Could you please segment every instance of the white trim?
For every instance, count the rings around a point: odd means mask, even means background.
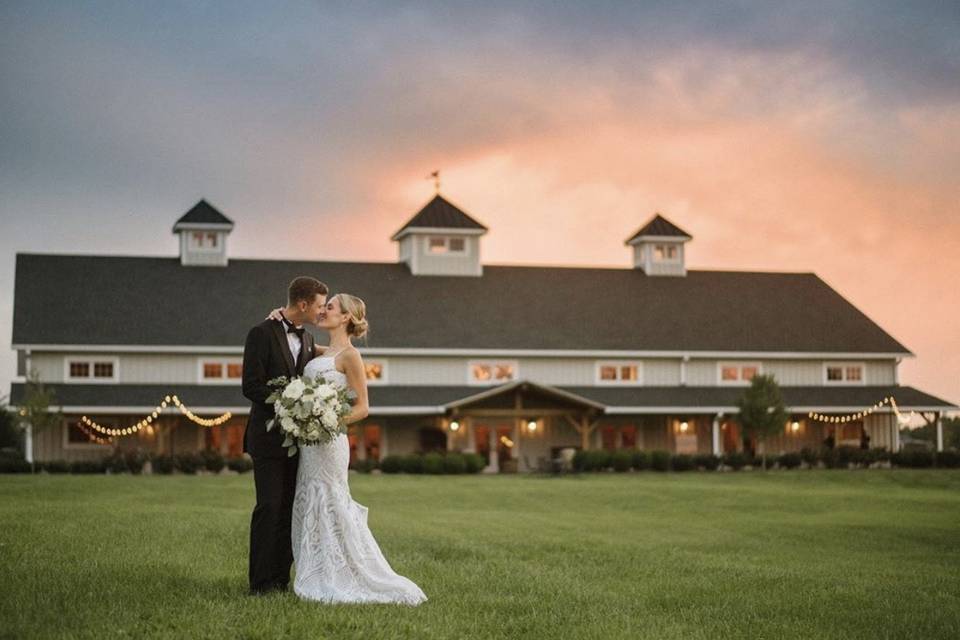
[[[734,386],[750,386],[750,380],[742,381],[742,370],[744,366],[755,366],[757,370],[757,375],[763,374],[762,362],[758,361],[748,361],[722,360],[717,362],[716,367],[716,385],[725,387]],[[737,380],[733,381],[724,381],[722,378],[722,369],[726,366],[733,366],[737,368]]]
[[[63,370],[63,384],[111,384],[119,382],[119,358],[112,356],[97,357],[66,355],[64,357]],[[82,378],[70,376],[70,367],[71,363],[88,364],[90,368],[90,376]],[[112,376],[108,378],[100,377],[94,377],[94,371],[96,363],[108,363],[112,364]]]
[[[371,406],[369,410],[371,416],[387,416],[394,415],[398,416],[413,415],[443,415],[446,409],[442,406],[415,406],[407,407],[387,406],[381,407]]]
[[[227,358],[212,356],[198,356],[196,361],[197,363],[197,383],[203,385],[240,385],[242,382],[242,373],[240,378],[231,378],[227,376],[228,365],[233,364],[238,364],[242,365],[242,358],[233,357]],[[219,378],[205,378],[203,374],[204,372],[204,365],[208,363],[211,364],[221,364],[223,367],[223,377]]]
[[[174,234],[183,231],[206,230],[215,231],[230,231],[234,228],[234,224],[220,223],[176,223],[173,229]]]
[[[866,367],[864,362],[850,361],[851,362],[837,361],[825,361],[822,366],[822,384],[825,386],[866,386]],[[858,366],[861,370],[861,376],[860,380],[852,381],[848,381],[846,377],[846,368],[849,366]],[[827,373],[827,368],[830,367],[841,367],[843,372],[843,379],[839,381],[833,380],[828,380]]]
[[[389,360],[384,358],[372,358],[363,360],[364,366],[373,363],[382,365],[382,372],[380,380],[374,379],[372,380],[368,378],[366,380],[368,386],[384,386],[389,384]],[[365,372],[365,378],[366,376],[366,370]]]
[[[733,413],[739,413],[739,408],[733,407],[649,406],[610,406],[605,409],[605,414],[612,415],[623,414],[668,413],[705,414],[714,412]],[[788,406],[787,410],[793,413],[803,413],[812,411],[820,413],[855,413],[863,410],[863,405],[857,406]],[[913,406],[898,403],[898,408],[919,411],[940,411],[949,410],[948,407]],[[873,413],[889,414],[893,413],[892,409],[880,408]]]
[[[521,386],[528,385],[559,397],[583,404],[589,405],[597,409],[604,409],[605,405],[599,402],[551,385],[539,383],[528,380],[518,380],[508,382],[463,398],[452,400],[443,406],[447,409],[452,409],[504,393]]]
[[[61,444],[63,450],[77,451],[84,450],[97,450],[110,449],[111,445],[92,441],[77,443],[71,443],[69,440],[69,424],[80,422],[79,419],[72,419],[64,417],[61,422],[62,440]],[[108,428],[116,427],[115,421],[110,420],[107,424],[101,425]],[[96,433],[93,429],[89,429],[93,432]]]
[[[453,235],[476,236],[482,235],[486,233],[487,229],[463,228],[425,227],[408,227],[392,235],[391,240],[397,241],[408,235]]]
[[[625,243],[628,245],[634,245],[646,242],[646,243],[667,242],[686,242],[692,240],[692,236],[666,236],[644,235],[636,236]]]
[[[78,405],[65,405],[58,408],[61,413],[68,414],[150,414],[156,410],[157,405],[129,406],[100,406]],[[188,405],[191,411],[198,415],[231,413],[241,415],[249,414],[250,406],[234,407],[212,407]],[[161,415],[183,415],[176,407],[168,407],[160,412]]]
[[[358,347],[361,354],[378,355],[450,355],[517,357],[528,356],[605,358],[678,358],[682,357],[708,359],[713,358],[738,359],[764,358],[769,359],[822,359],[826,358],[867,359],[892,359],[917,356],[912,353],[854,352],[716,351],[662,350],[587,350],[480,348],[472,349],[388,347]],[[35,344],[12,344],[11,349],[28,349],[41,352],[65,352],[162,353],[217,354],[234,354],[243,352],[243,346],[185,345],[93,345],[39,343]]]
[[[515,360],[503,359],[505,360],[487,359],[475,359],[473,360],[468,360],[466,369],[467,385],[472,386],[496,386],[518,381],[520,378],[519,361]],[[477,365],[488,365],[492,367],[497,364],[510,364],[513,368],[513,377],[507,380],[492,378],[488,381],[479,381],[473,378],[473,367]]]
[[[605,387],[628,387],[643,386],[644,373],[642,360],[596,360],[594,367],[594,385]],[[629,380],[625,381],[619,378],[621,366],[635,366],[637,370],[637,381],[632,381]],[[605,366],[612,366],[617,368],[617,379],[613,380],[601,380],[601,369]]]

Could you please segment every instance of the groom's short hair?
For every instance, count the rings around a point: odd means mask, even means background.
[[[320,281],[314,278],[306,276],[301,276],[292,280],[288,288],[288,303],[295,304],[301,301],[312,303],[317,295],[326,296],[329,291],[328,287]]]

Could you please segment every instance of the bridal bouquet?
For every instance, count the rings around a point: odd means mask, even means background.
[[[275,417],[266,424],[268,432],[278,425],[285,437],[283,446],[288,448],[288,456],[295,455],[299,446],[322,444],[328,442],[341,433],[347,433],[344,418],[351,411],[349,391],[343,385],[332,383],[321,374],[315,377],[275,378],[266,383],[275,390],[265,401],[274,406]]]

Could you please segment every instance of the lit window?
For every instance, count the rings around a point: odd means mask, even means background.
[[[203,366],[203,377],[206,379],[221,379],[223,376],[223,367],[222,363],[207,362]]]
[[[613,366],[602,366],[600,370],[600,379],[606,381],[615,381],[617,378],[617,367]]]
[[[95,362],[93,369],[95,378],[112,378],[114,369],[112,362]]]
[[[674,245],[654,245],[654,258],[658,261],[662,261],[675,260],[677,257],[677,247]]]
[[[509,381],[515,379],[516,373],[516,362],[475,362],[470,364],[471,381],[475,383],[497,383]]]
[[[640,368],[639,363],[623,362],[602,362],[597,364],[598,368],[597,378],[599,382],[612,384],[615,383],[635,383],[639,382],[640,376]]]
[[[735,384],[742,384],[749,383],[756,375],[760,373],[760,367],[759,363],[745,363],[729,362],[719,364],[719,379],[720,383]]]
[[[90,378],[90,363],[86,362],[71,362],[69,365],[69,374],[71,378]]]
[[[826,365],[825,370],[825,375],[826,381],[839,384],[849,383],[850,384],[862,384],[864,380],[864,376],[863,365],[858,363],[835,363]]]
[[[227,377],[233,379],[237,379],[242,378],[242,363],[229,363],[227,366]]]
[[[846,368],[846,379],[849,381],[860,381],[862,378],[862,368],[858,366],[850,366]]]
[[[741,380],[748,381],[752,379],[757,373],[757,367],[753,366],[746,366],[741,368]]]
[[[721,370],[722,372],[721,376],[723,381],[736,381],[739,379],[738,374],[738,368],[730,366],[724,366]]]
[[[377,381],[383,379],[384,368],[382,363],[376,362],[365,362],[365,373],[367,381]]]
[[[429,240],[429,253],[444,253],[447,251],[446,238],[440,237],[431,237]]]

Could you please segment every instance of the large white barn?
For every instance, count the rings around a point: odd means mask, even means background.
[[[830,434],[837,444],[859,445],[865,433],[873,447],[900,448],[895,410],[924,412],[934,421],[955,405],[898,382],[898,364],[911,352],[813,273],[687,270],[684,259],[691,236],[658,214],[627,239],[632,268],[483,265],[480,253],[486,227],[438,194],[391,237],[399,245],[396,263],[234,259],[226,249],[234,223],[204,200],[175,222],[181,255],[171,258],[17,254],[13,340],[19,364],[11,395],[14,406],[23,399],[27,371],[35,371],[54,392],[66,418],[59,428],[36,434],[32,447],[36,460],[101,458],[115,446],[135,446],[161,453],[182,453],[210,447],[239,456],[248,403],[240,393],[242,346],[248,328],[281,302],[288,281],[308,274],[367,301],[372,330],[367,343],[359,345],[366,361],[372,407],[370,417],[351,431],[351,444],[355,458],[381,458],[387,454],[450,449],[483,453],[491,470],[533,468],[565,447],[666,449],[675,452],[722,454],[749,446],[735,424],[736,400],[755,372],[774,374],[793,415],[780,437],[765,446],[775,452],[818,446]],[[841,423],[831,417],[867,414]],[[132,428],[125,436],[103,433]]]

